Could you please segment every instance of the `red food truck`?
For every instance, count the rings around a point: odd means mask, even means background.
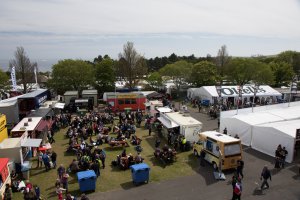
[[[146,98],[144,94],[140,92],[133,92],[123,93],[115,92],[117,93],[111,92],[107,93],[105,93],[103,99],[104,100],[112,107],[112,111],[116,111],[133,110],[145,110],[145,106]]]

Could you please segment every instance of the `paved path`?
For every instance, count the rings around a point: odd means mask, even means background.
[[[125,189],[120,189],[108,192],[93,193],[89,195],[90,200],[158,200],[162,199],[169,200],[209,199],[214,200],[230,200],[232,196],[232,189],[230,181],[232,175],[229,171],[226,175],[227,180],[223,181],[218,181],[214,179],[213,174],[212,167],[207,164],[205,167],[199,167],[195,175],[183,177],[157,183],[151,183]],[[256,151],[249,148],[246,148],[243,155],[245,163],[243,185],[242,200],[249,200],[259,199],[270,200],[300,200],[300,176],[298,176],[298,167],[294,164],[289,165],[284,169],[277,171],[273,171],[273,158]],[[261,183],[259,179],[261,170],[266,163],[272,170],[273,177],[270,183],[270,189],[262,191],[257,189],[259,184]],[[198,113],[198,110],[190,108],[191,115],[199,120],[203,123],[203,130],[212,130],[217,129],[217,122],[208,118],[206,114]]]

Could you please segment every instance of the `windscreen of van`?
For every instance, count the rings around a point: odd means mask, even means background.
[[[225,144],[224,148],[224,152],[225,156],[228,156],[241,154],[241,150],[240,143],[232,143],[230,144]]]

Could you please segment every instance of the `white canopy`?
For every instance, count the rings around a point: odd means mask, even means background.
[[[162,117],[158,117],[158,120],[168,129],[178,127],[179,125],[172,121],[166,118]]]
[[[26,138],[28,139],[24,139],[22,143],[21,141],[21,146],[24,147],[39,147],[42,141],[42,139],[36,139]]]

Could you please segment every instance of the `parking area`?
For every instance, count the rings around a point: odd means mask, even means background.
[[[91,200],[107,199],[111,200],[118,199],[126,200],[137,199],[145,200],[160,199],[214,199],[218,200],[231,199],[232,193],[231,178],[234,172],[230,171],[225,173],[226,177],[226,180],[222,181],[215,180],[212,167],[208,164],[204,167],[198,167],[194,169],[194,175],[182,177],[162,182],[155,182],[138,186],[126,187],[122,187],[122,189],[106,192],[95,193],[88,195]],[[300,199],[300,185],[299,166],[295,163],[289,164],[283,169],[274,169],[274,159],[271,157],[247,147],[244,147],[243,152],[243,159],[245,163],[244,172],[244,178],[242,182],[243,189],[242,194],[242,199],[250,200],[254,199],[275,200],[279,200],[283,199],[288,200],[295,200]],[[211,120],[206,114],[198,113],[197,109],[189,108],[192,116],[199,120],[204,124],[203,129],[204,131],[217,129],[217,120]],[[261,170],[267,164],[272,173],[272,181],[269,182],[270,188],[263,191],[259,190],[259,189],[261,183],[260,178]],[[191,151],[191,155],[187,158],[186,162],[194,158]]]

